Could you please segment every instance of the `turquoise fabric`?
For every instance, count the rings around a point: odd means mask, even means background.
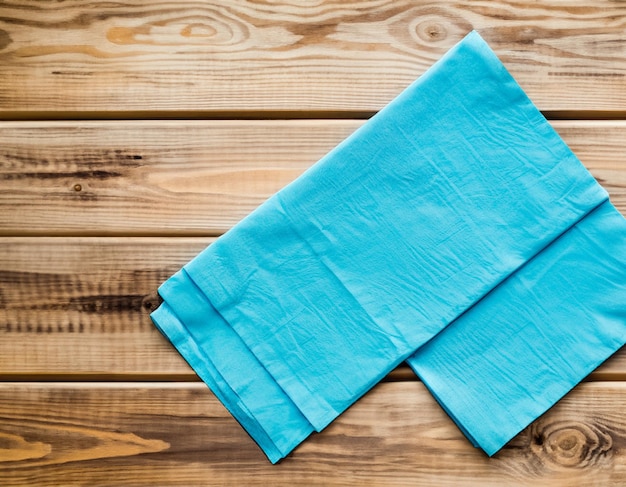
[[[202,379],[209,386],[219,399],[257,442],[272,462],[276,462],[287,454],[313,431],[310,424],[246,347],[239,337],[214,309],[210,303],[187,276],[185,270],[180,270],[160,287],[159,292],[166,301],[152,313],[152,318],[158,328],[164,332]]]
[[[551,248],[556,240],[607,203],[607,193],[597,184],[522,91],[477,32],[469,34],[409,88],[294,182],[282,189],[185,266],[158,290],[166,302],[153,314],[153,320],[274,462],[285,455],[314,430],[319,431],[412,353],[411,363],[466,433],[490,452],[502,441],[481,435],[445,394],[448,387],[457,387],[428,366],[455,353],[455,331],[476,304],[485,302],[519,270]],[[516,431],[529,415],[521,411],[505,434]],[[425,343],[433,358],[421,358],[420,349]],[[557,395],[536,398],[543,406]],[[491,329],[494,324],[481,322],[470,326]],[[576,374],[562,381],[571,387]],[[591,362],[607,354],[601,348]],[[434,344],[442,336],[441,350]],[[618,338],[607,349],[615,350]]]
[[[415,353],[408,362],[448,413],[473,443],[492,455],[524,428],[543,413],[626,342],[626,219],[607,201],[574,226]]]

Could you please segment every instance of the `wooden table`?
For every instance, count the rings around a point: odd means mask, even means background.
[[[163,2],[128,0],[118,2],[6,0],[0,2],[0,475],[0,485],[547,485],[626,485],[626,350],[621,351],[492,459],[472,447],[405,366],[398,369],[323,432],[312,437],[279,465],[271,466],[264,455],[150,322],[149,313],[157,304],[156,287],[220,234],[317,160],[385,104],[474,27],[480,32],[592,173],[609,190],[618,209],[626,212],[626,3],[612,0],[472,1],[381,0],[268,2],[235,0]]]

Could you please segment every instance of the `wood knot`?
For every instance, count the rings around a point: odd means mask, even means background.
[[[523,44],[534,44],[535,40],[538,36],[537,28],[533,27],[526,26],[519,29],[512,34],[516,41]]]
[[[147,312],[151,313],[157,309],[163,301],[163,300],[159,294],[155,292],[148,295],[144,297],[142,304],[143,309]]]
[[[418,24],[416,28],[417,35],[424,41],[429,42],[437,42],[446,39],[447,35],[447,30],[444,25],[438,22],[430,21],[426,21]]]
[[[597,464],[613,446],[612,437],[595,424],[568,421],[550,422],[540,421],[532,427],[531,436],[532,440],[531,449],[544,460],[556,466],[571,468],[583,468],[591,464]]]
[[[3,30],[0,30],[0,50],[3,50],[12,43],[12,39],[11,38],[7,32]]]

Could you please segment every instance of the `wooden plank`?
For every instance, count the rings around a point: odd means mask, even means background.
[[[50,237],[3,237],[0,243],[0,378],[83,379],[88,378],[128,380],[132,378],[178,380],[197,380],[190,368],[150,322],[149,313],[158,303],[156,293],[157,286],[211,242],[209,238],[106,237]],[[622,349],[591,376],[591,380],[626,379],[626,349]],[[414,374],[406,367],[395,372],[390,378],[394,380],[415,380]]]
[[[55,112],[123,113],[133,111],[155,114],[182,111],[207,113],[241,111],[377,111],[474,27],[484,36],[540,108],[549,111],[626,111],[626,5],[612,0],[598,0],[592,3],[573,0],[475,2],[471,0],[355,0],[348,2],[329,0],[290,5],[240,0],[160,3],[138,0],[111,2],[63,0],[51,4],[26,0],[7,0],[0,4],[0,113],[5,117],[40,116]]]
[[[296,177],[363,122],[317,120],[313,121],[251,121],[91,122],[0,123],[0,180],[0,228],[2,232],[87,233],[131,232],[144,234],[188,232],[214,234],[223,232],[251,211],[269,196]]]
[[[587,383],[578,387],[491,459],[471,446],[419,382],[380,384],[321,433],[312,436],[278,465],[271,465],[234,419],[201,384],[96,383],[78,384],[0,384],[0,475],[4,485],[107,485],[113,481],[117,485],[233,485],[372,486],[376,485],[485,486],[555,486],[624,485],[626,481],[626,417],[621,413],[626,397],[626,383]]]
[[[157,238],[2,238],[0,243],[0,370],[2,375],[52,376],[88,374],[109,377],[118,374],[128,377],[160,374],[193,376],[193,372],[152,324],[148,314],[158,305],[157,286],[210,243],[210,239],[194,238],[175,239]]]
[[[272,194],[295,178],[364,122],[357,120],[282,120],[268,121],[208,121],[0,122],[0,235],[97,235],[120,234],[149,235],[216,235],[228,229]],[[606,186],[618,208],[626,212],[626,121],[554,121],[554,125],[595,176]]]

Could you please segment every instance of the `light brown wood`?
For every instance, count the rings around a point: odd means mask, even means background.
[[[36,375],[50,376],[83,374],[132,376],[150,374],[184,374],[192,378],[193,372],[151,323],[149,313],[158,306],[157,286],[210,243],[210,239],[190,238],[177,239],[157,238],[3,238],[0,242],[0,333],[0,372],[5,375]]]
[[[125,380],[137,378],[197,380],[196,375],[150,322],[149,314],[158,304],[156,288],[166,279],[211,242],[211,238],[71,237],[4,237],[0,242],[0,380],[8,378],[97,378]],[[593,373],[591,380],[626,379],[626,348]],[[406,367],[389,376],[391,380],[415,380],[414,374]]]
[[[297,176],[355,129],[361,121],[314,121],[102,122],[0,123],[0,179],[4,188],[0,196],[0,232],[99,234],[131,232],[148,234],[189,233],[216,234],[224,231]]]
[[[323,0],[290,2],[250,0],[155,2],[147,0],[122,0],[117,2],[6,0],[0,1],[0,121],[0,199],[0,382],[0,486],[116,485],[401,486],[626,486],[626,347],[491,459],[471,446],[406,365],[397,369],[322,433],[314,435],[279,465],[272,466],[250,438],[151,323],[148,313],[158,305],[157,285],[280,188],[289,183],[400,92],[474,27],[481,33],[541,110],[551,119],[594,118],[551,122],[626,215],[626,3],[615,0],[543,0],[539,2],[508,0]]]
[[[45,235],[98,235],[121,234],[148,235],[216,235],[228,229],[276,191],[294,179],[364,122],[358,120],[222,121],[0,122],[0,234]],[[622,212],[626,212],[626,121],[558,121],[553,124],[584,163],[610,192],[615,203]]]
[[[244,431],[202,384],[97,383],[73,384],[0,384],[0,477],[5,485],[135,485],[364,486],[392,485],[467,486],[599,486],[620,485],[626,474],[626,418],[622,413],[626,392],[625,383],[590,383],[579,386],[550,411],[515,438],[492,459],[470,445],[421,384],[413,382],[380,384],[322,432],[307,439],[292,455],[277,465],[271,465]]]
[[[591,2],[548,0],[541,2],[450,0],[384,0],[343,2],[335,0],[285,4],[232,0],[217,2],[181,2],[159,3],[137,0],[110,2],[63,0],[54,3],[13,0],[0,3],[0,113],[5,117],[48,115],[55,111],[64,116],[76,116],[76,112],[123,113],[136,110],[145,114],[252,111],[289,111],[370,112],[378,110],[473,28],[480,32],[543,111],[626,111],[626,8],[622,2],[605,0]]]

